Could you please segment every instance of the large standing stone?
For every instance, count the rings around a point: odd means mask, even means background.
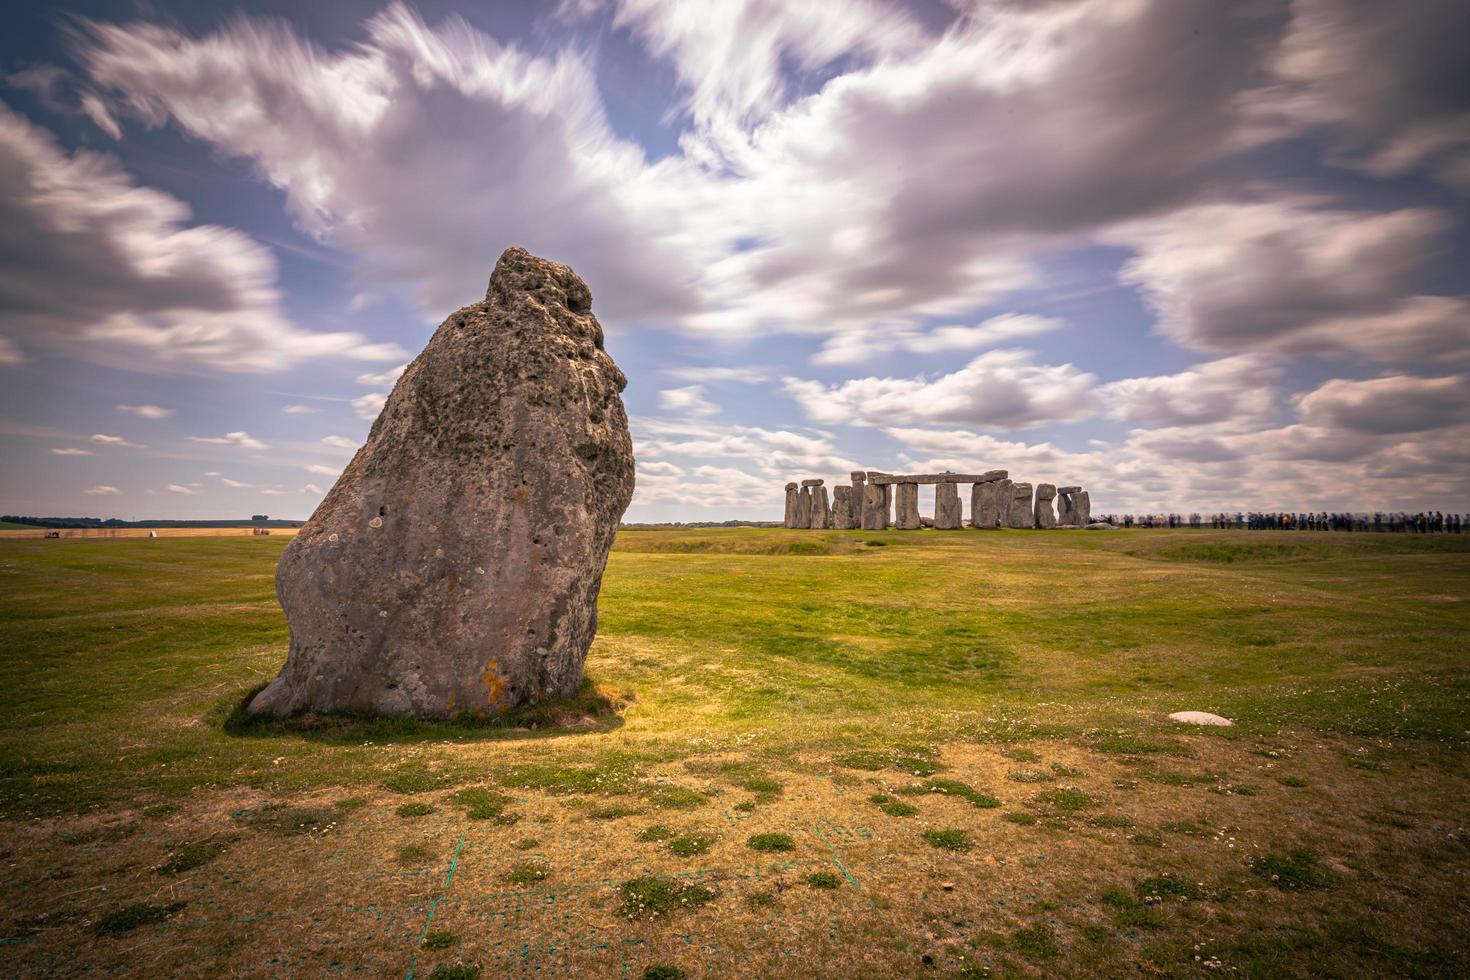
[[[1091,523],[1090,496],[1088,492],[1084,490],[1075,495],[1076,507],[1076,523],[1080,526],[1085,527]]]
[[[1024,482],[1017,482],[1012,485],[1012,498],[1008,515],[1008,526],[1017,529],[1031,527],[1034,521],[1032,502],[1032,484]]]
[[[597,621],[596,603],[607,554],[634,487],[634,461],[621,394],[627,380],[606,353],[588,288],[572,270],[513,247],[499,257],[485,299],[451,315],[402,375],[358,453],[280,558],[275,585],[291,631],[285,668],[249,705],[252,712],[280,716],[302,711],[372,713],[440,718],[502,711],[518,704],[576,692]]]
[[[887,487],[870,483],[865,485],[861,517],[861,528],[865,530],[885,530],[889,525],[889,503]]]
[[[862,525],[862,511],[866,481],[866,471],[851,471],[850,476],[852,492],[853,527],[859,529]]]
[[[936,485],[936,497],[934,527],[939,530],[962,528],[962,508],[956,483],[950,482],[941,482]]]
[[[821,481],[817,481],[817,485],[811,488],[811,512],[810,527],[814,529],[825,529],[831,527],[831,516],[826,487],[821,485]]]
[[[1035,499],[1035,527],[1043,529],[1056,528],[1057,520],[1053,506],[1053,502],[1056,495],[1056,488],[1053,484],[1041,483],[1036,486]]]
[[[793,528],[797,526],[798,500],[798,483],[789,481],[785,486],[785,504],[784,527]]]
[[[853,519],[853,488],[845,485],[838,485],[833,487],[832,528],[845,530],[854,528],[858,525]]]
[[[922,525],[918,505],[918,485],[911,483],[895,484],[894,499],[894,525],[897,529],[906,530],[920,529]]]
[[[1008,478],[994,482],[995,490],[995,508],[994,523],[986,526],[1004,528],[1009,526],[1009,515],[1013,494],[1013,483]]]
[[[994,528],[998,524],[996,499],[997,481],[975,483],[972,488],[971,503],[971,528]]]
[[[1063,487],[1058,489],[1058,526],[1077,526],[1076,501],[1074,495],[1079,489],[1075,487]]]
[[[810,527],[812,502],[811,497],[811,489],[805,485],[799,489],[798,496],[795,527],[805,529]]]

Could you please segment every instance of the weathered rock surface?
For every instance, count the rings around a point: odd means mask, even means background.
[[[1110,523],[1103,521],[1105,522],[1094,522],[1086,524],[1084,529],[1093,530],[1111,530],[1116,529],[1116,526]]]
[[[958,529],[962,527],[962,508],[956,483],[950,482],[941,482],[936,485],[936,497],[934,527],[940,530]]]
[[[1017,529],[1033,527],[1034,519],[1032,504],[1032,484],[1024,482],[1017,482],[1012,485],[1012,498],[1009,510],[1007,526]]]
[[[889,487],[867,483],[864,489],[860,523],[861,528],[865,530],[884,530],[889,526],[890,502]]]
[[[918,485],[935,485],[947,482],[959,484],[970,483],[989,482],[1005,478],[1008,474],[1006,470],[994,470],[981,474],[958,474],[954,473],[936,474],[897,475],[874,472],[866,472],[868,481],[877,485],[893,485],[905,483],[912,483]]]
[[[798,483],[790,482],[785,485],[785,503],[784,526],[788,528],[797,528],[798,498]]]
[[[817,485],[810,488],[811,500],[810,529],[825,529],[831,527],[831,515],[826,488],[821,485],[821,481],[817,481]]]
[[[1169,720],[1190,724],[1223,727],[1233,727],[1233,721],[1215,714],[1201,711],[1179,711],[1168,715]]]
[[[799,489],[797,503],[795,528],[810,528],[811,524],[812,502],[811,487],[803,486]]]
[[[1035,527],[1043,529],[1055,528],[1057,524],[1057,517],[1052,505],[1057,492],[1055,486],[1047,483],[1041,483],[1036,486],[1035,497]]]
[[[996,493],[1000,481],[983,482],[972,485],[971,502],[971,528],[993,528],[997,526],[997,516]]]
[[[1075,523],[1087,527],[1091,522],[1090,494],[1084,490],[1074,495],[1076,515]]]
[[[634,461],[621,394],[627,380],[605,351],[587,287],[571,269],[512,248],[500,256],[484,299],[449,316],[398,382],[361,449],[280,559],[275,583],[292,634],[288,659],[280,675],[250,702],[252,712],[281,716],[304,710],[440,717],[501,711],[517,704],[575,692],[596,627],[596,604],[607,554],[634,487]]]
[[[1013,483],[1008,479],[1003,479],[992,484],[995,488],[995,507],[994,524],[989,526],[1004,528],[1009,526],[1009,513],[1013,496]]]
[[[833,498],[831,526],[835,529],[847,530],[855,528],[857,524],[853,519],[853,488],[845,485],[838,485],[833,487]]]
[[[1059,527],[1074,526],[1078,525],[1075,494],[1078,488],[1058,488],[1057,503],[1058,507],[1057,518]]]
[[[922,528],[921,518],[918,507],[918,485],[914,483],[901,483],[894,485],[894,525],[897,529],[913,530]]]

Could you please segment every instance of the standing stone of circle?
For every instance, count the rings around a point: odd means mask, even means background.
[[[822,481],[818,480],[810,489],[811,497],[811,506],[810,525],[811,529],[825,529],[831,526],[831,516],[826,487],[821,485]]]
[[[894,498],[895,502],[894,525],[897,529],[906,530],[920,529],[922,525],[918,505],[918,485],[913,483],[901,483],[895,485]]]
[[[971,528],[977,528],[994,527],[994,493],[996,484],[992,482],[976,483],[972,485],[971,500]]]
[[[994,523],[986,526],[1001,528],[1009,527],[1009,513],[1013,495],[1013,483],[1008,479],[1003,479],[994,483],[995,489],[995,502]]]
[[[1091,523],[1090,508],[1090,496],[1088,492],[1084,490],[1075,495],[1076,507],[1076,523],[1080,526],[1085,527]]]
[[[889,508],[888,487],[867,483],[864,488],[863,502],[861,512],[861,528],[865,530],[886,530],[889,525]]]
[[[832,528],[846,530],[855,528],[857,525],[853,518],[853,488],[845,485],[838,485],[833,487]]]
[[[1015,482],[1012,487],[1012,499],[1008,517],[1008,526],[1015,529],[1030,528],[1034,521],[1032,502],[1032,484],[1024,482]]]
[[[1041,483],[1036,486],[1035,499],[1035,518],[1034,527],[1044,529],[1050,529],[1057,527],[1057,519],[1053,507],[1053,501],[1056,495],[1056,488],[1053,484]]]
[[[784,527],[793,528],[797,526],[796,522],[798,509],[798,484],[794,482],[788,482],[785,486],[785,504]]]
[[[1076,500],[1074,495],[1080,491],[1080,486],[1059,487],[1057,491],[1058,511],[1058,526],[1077,526]]]
[[[941,482],[936,485],[936,499],[934,525],[937,530],[958,529],[962,528],[962,508],[957,486],[954,482]]]
[[[526,702],[573,694],[582,682],[584,661],[596,630],[598,594],[609,549],[634,488],[634,459],[621,394],[627,380],[606,352],[588,288],[571,269],[512,247],[499,258],[484,300],[451,314],[399,379],[364,444],[280,558],[275,585],[291,631],[288,657],[280,674],[249,702],[250,712],[277,717],[305,711],[442,718],[500,712]]]
[[[804,485],[799,488],[795,527],[805,529],[810,527],[811,523],[812,500],[810,487]]]
[[[851,471],[850,476],[852,491],[852,526],[859,529],[862,524],[861,516],[864,497],[864,490],[866,482],[866,471]]]

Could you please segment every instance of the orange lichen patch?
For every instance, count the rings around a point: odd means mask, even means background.
[[[487,689],[487,705],[495,706],[508,682],[497,674],[498,661],[492,660],[481,678]]]

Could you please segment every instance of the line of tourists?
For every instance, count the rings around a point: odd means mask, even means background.
[[[1178,514],[1108,515],[1101,519],[1120,527],[1211,527],[1216,529],[1289,530],[1406,533],[1447,533],[1460,534],[1469,515],[1427,511],[1415,512],[1331,513],[1241,512],[1204,515],[1193,513],[1186,516]]]

